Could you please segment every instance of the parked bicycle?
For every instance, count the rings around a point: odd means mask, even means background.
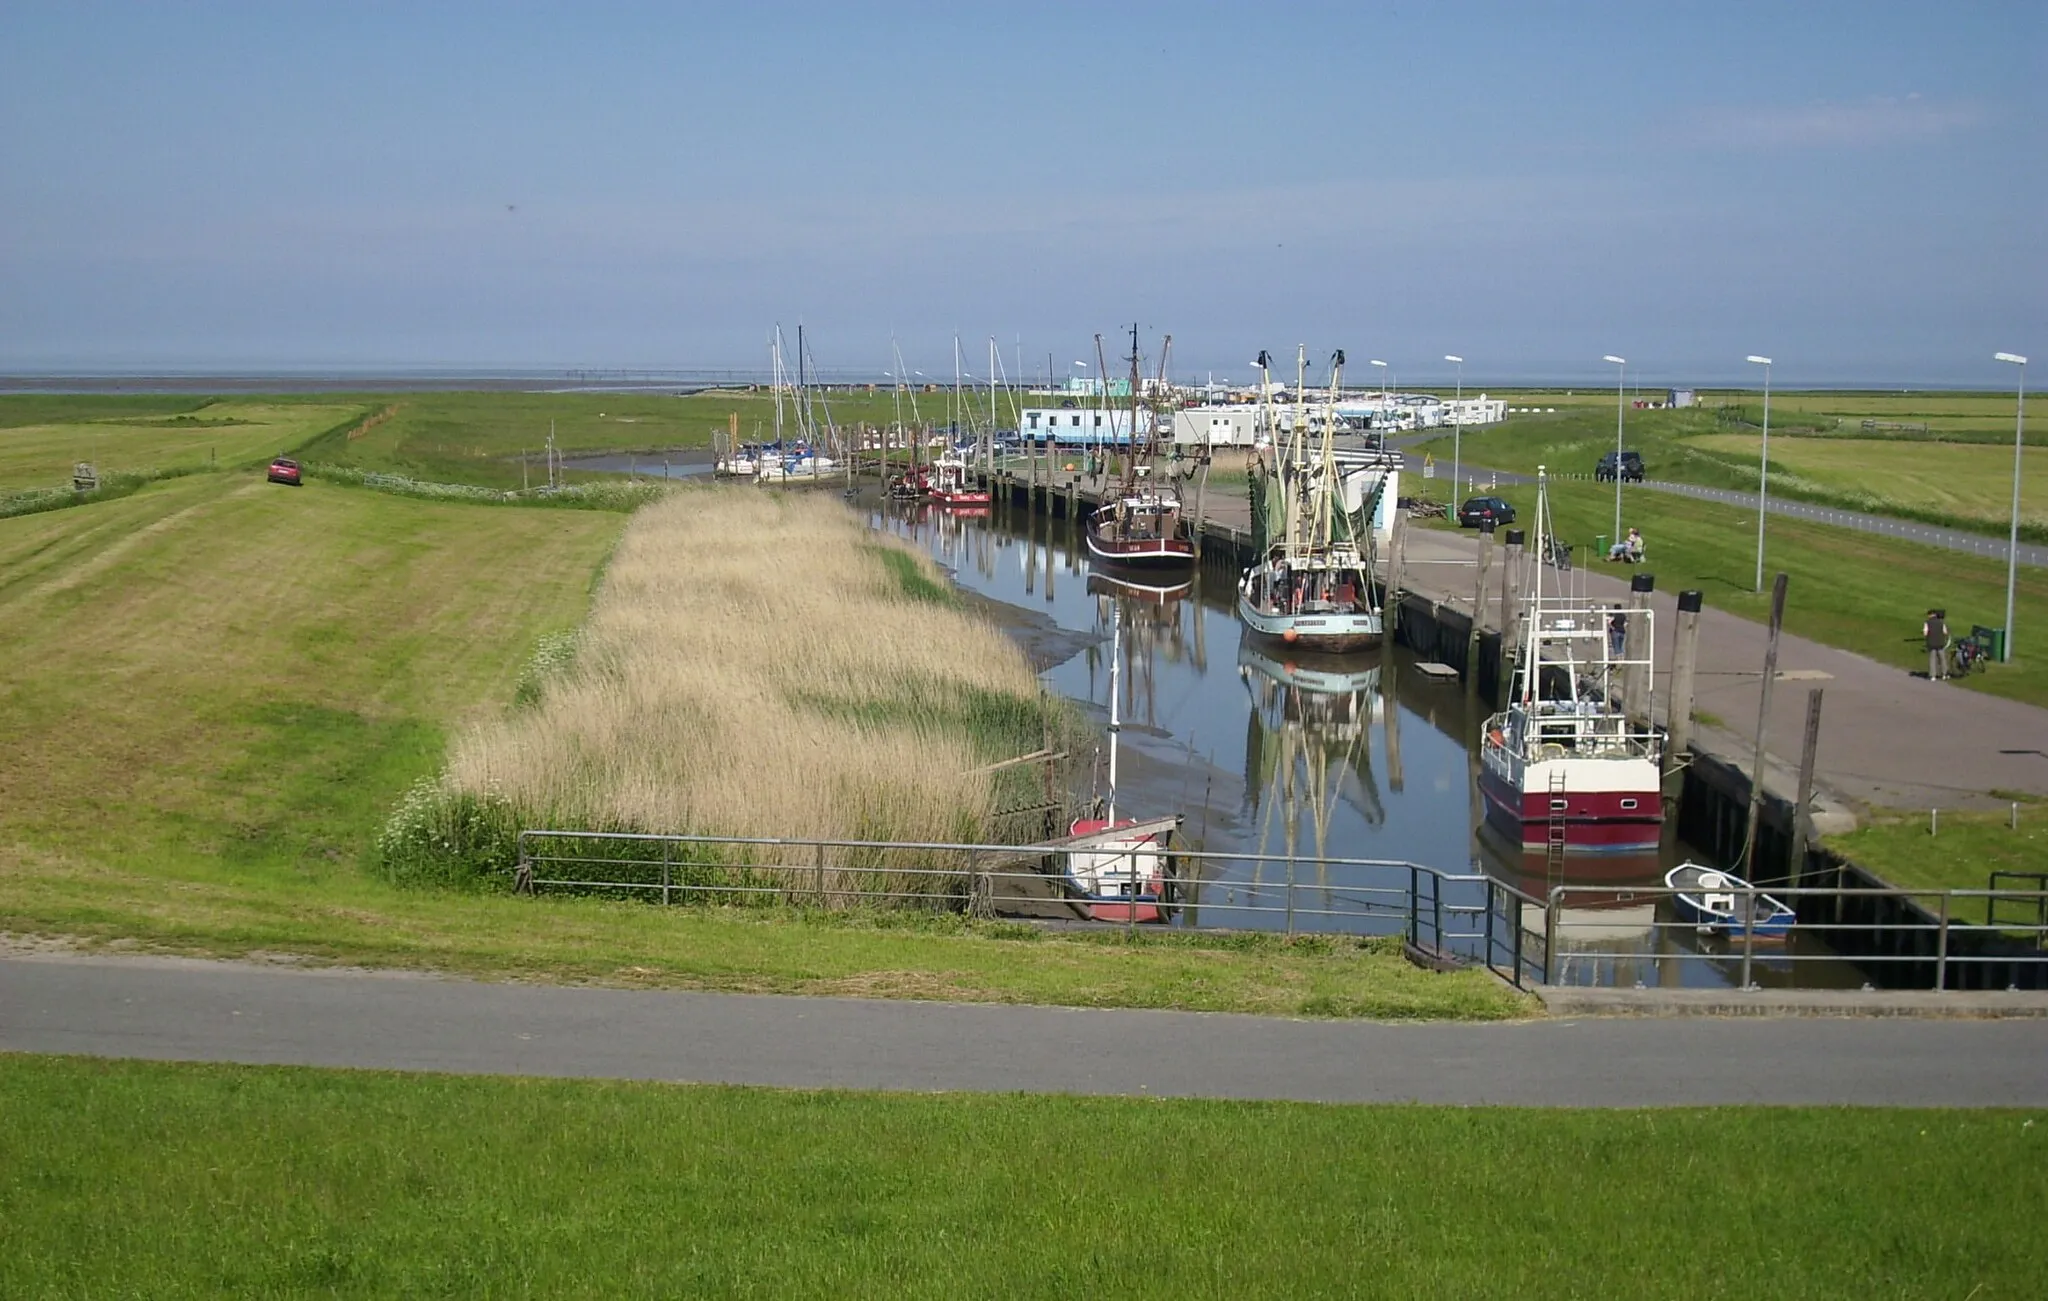
[[[1948,649],[1948,670],[1951,677],[1964,676],[1984,665],[1986,658],[1986,649],[1974,638],[1962,638],[1952,642]]]

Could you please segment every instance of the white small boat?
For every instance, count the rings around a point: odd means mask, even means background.
[[[1688,862],[1671,869],[1665,876],[1666,885],[1677,891],[1673,901],[1680,916],[1701,928],[1733,936],[1752,935],[1758,939],[1782,939],[1796,922],[1796,913],[1780,899],[1757,891],[1746,881],[1727,872]]]
[[[1120,721],[1118,705],[1118,665],[1122,654],[1121,608],[1115,610],[1109,693],[1109,790],[1102,807],[1070,823],[1069,834],[1083,842],[1064,852],[1064,875],[1069,888],[1086,901],[1090,917],[1099,921],[1154,923],[1166,920],[1165,905],[1170,839],[1178,817],[1145,821],[1118,818],[1116,807]]]

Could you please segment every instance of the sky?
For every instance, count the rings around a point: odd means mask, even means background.
[[[2048,351],[2048,3],[1909,3],[1150,5],[91,4],[11,0],[0,8],[0,374],[53,370],[763,368],[773,328],[805,333],[827,373],[911,367],[950,378],[957,336],[970,373],[985,377],[992,336],[1009,374],[1075,373],[1137,322],[1149,370],[1169,333],[1173,374],[1248,379],[1253,355],[1346,352],[1360,383],[1380,357],[1401,384],[1450,383],[1457,353],[1471,382],[1614,383],[1613,352],[1642,384],[1743,381],[1748,353],[1773,355],[1776,384],[2009,384],[1992,351]]]

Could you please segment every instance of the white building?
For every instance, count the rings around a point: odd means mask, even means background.
[[[1253,446],[1256,438],[1258,407],[1243,405],[1187,407],[1174,412],[1172,438],[1176,444],[1184,446]]]

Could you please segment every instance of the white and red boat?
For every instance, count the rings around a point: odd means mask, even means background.
[[[1158,416],[1142,408],[1137,326],[1133,326],[1130,358],[1130,448],[1120,486],[1086,517],[1084,533],[1091,558],[1117,566],[1153,571],[1191,568],[1195,560],[1194,540],[1177,494],[1150,478],[1151,464],[1158,455]],[[1164,391],[1166,360],[1172,342],[1169,334],[1163,342],[1157,391]],[[1101,339],[1097,336],[1098,357],[1101,361]]]
[[[969,466],[964,458],[956,454],[950,454],[939,458],[931,464],[927,492],[931,500],[945,507],[987,506],[991,504],[992,498],[990,490],[974,487]]]
[[[1096,809],[1070,823],[1069,836],[1083,841],[1065,850],[1064,873],[1069,888],[1084,900],[1090,917],[1100,921],[1156,923],[1166,920],[1165,907],[1171,833],[1179,818],[1153,819],[1143,822],[1117,818],[1118,737],[1120,732],[1118,666],[1121,655],[1121,607],[1112,598],[1114,625],[1110,677],[1108,794]]]
[[[1647,701],[1655,642],[1652,610],[1599,609],[1588,602],[1544,596],[1544,540],[1549,527],[1546,478],[1539,469],[1530,603],[1523,618],[1517,664],[1508,705],[1488,720],[1482,740],[1480,782],[1488,819],[1513,844],[1539,852],[1631,854],[1656,849],[1663,820],[1661,772],[1664,739],[1643,713],[1632,719],[1624,705],[1632,679]]]

